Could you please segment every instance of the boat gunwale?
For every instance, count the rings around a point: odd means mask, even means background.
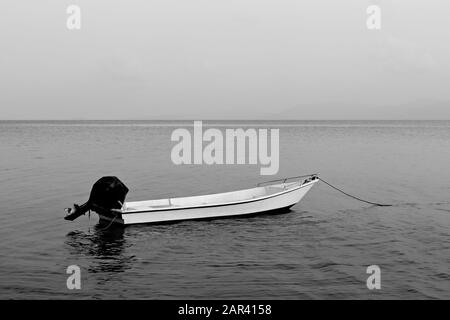
[[[113,211],[122,214],[132,214],[139,213],[156,212],[178,210],[184,210],[200,208],[216,207],[233,205],[250,203],[253,202],[260,201],[272,198],[298,190],[302,188],[310,185],[315,183],[319,180],[317,178],[308,182],[292,188],[283,190],[279,192],[263,196],[256,198],[243,200],[220,203],[212,204],[206,204],[189,206],[171,207],[152,209],[141,209],[125,211],[119,209]],[[246,188],[242,190],[247,190]],[[241,191],[240,189],[236,191]]]

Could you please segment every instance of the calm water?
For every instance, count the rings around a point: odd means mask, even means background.
[[[205,122],[214,127],[258,126],[280,128],[280,169],[278,177],[315,172],[349,192],[370,200],[396,204],[392,207],[373,207],[345,197],[319,182],[291,213],[242,219],[185,222],[159,226],[136,226],[99,230],[97,215],[84,216],[73,222],[63,221],[63,208],[86,200],[93,182],[103,175],[116,175],[130,187],[129,200],[141,200],[162,197],[192,195],[246,188],[271,177],[260,177],[259,166],[174,166],[170,159],[172,131],[177,127],[192,126],[191,122],[0,122],[0,299],[35,298],[43,299],[126,298],[279,298],[283,299],[324,298],[381,298],[450,298],[450,122],[356,122],[352,121],[310,122]],[[72,292],[66,288],[66,267],[73,264],[81,266],[82,290]],[[382,289],[376,292],[366,288],[366,267],[373,264],[380,265]]]

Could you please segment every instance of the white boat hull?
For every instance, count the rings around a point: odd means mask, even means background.
[[[160,223],[185,220],[219,218],[251,215],[270,212],[285,211],[300,201],[318,180],[317,178],[310,181],[302,181],[286,184],[286,183],[220,194],[194,197],[167,199],[148,201],[125,203],[129,208],[123,210],[117,213],[116,217],[99,213],[101,220],[112,221],[126,225],[148,223]],[[221,197],[231,199],[236,198],[239,200],[214,203],[210,199],[217,199]],[[168,201],[168,206],[149,206],[162,201]],[[244,197],[249,197],[249,194],[259,194],[261,195],[245,199],[238,199]],[[264,188],[270,188],[271,192],[266,191]],[[202,200],[207,203],[201,203]]]

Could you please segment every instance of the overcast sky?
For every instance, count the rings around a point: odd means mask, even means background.
[[[450,2],[446,0],[310,0],[306,1],[294,0],[98,0],[46,1],[3,0],[0,13],[0,119],[304,119],[450,119]],[[381,31],[368,30],[366,26],[366,8],[372,4],[380,5],[382,12]],[[67,8],[71,3],[81,7],[81,30],[66,29]]]

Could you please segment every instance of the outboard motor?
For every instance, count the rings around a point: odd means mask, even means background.
[[[72,221],[84,214],[91,209],[95,211],[96,207],[108,211],[112,209],[120,209],[124,202],[129,189],[115,176],[107,176],[101,178],[93,185],[89,199],[86,203],[80,206],[74,204],[74,209],[66,209],[67,215],[64,219]]]

